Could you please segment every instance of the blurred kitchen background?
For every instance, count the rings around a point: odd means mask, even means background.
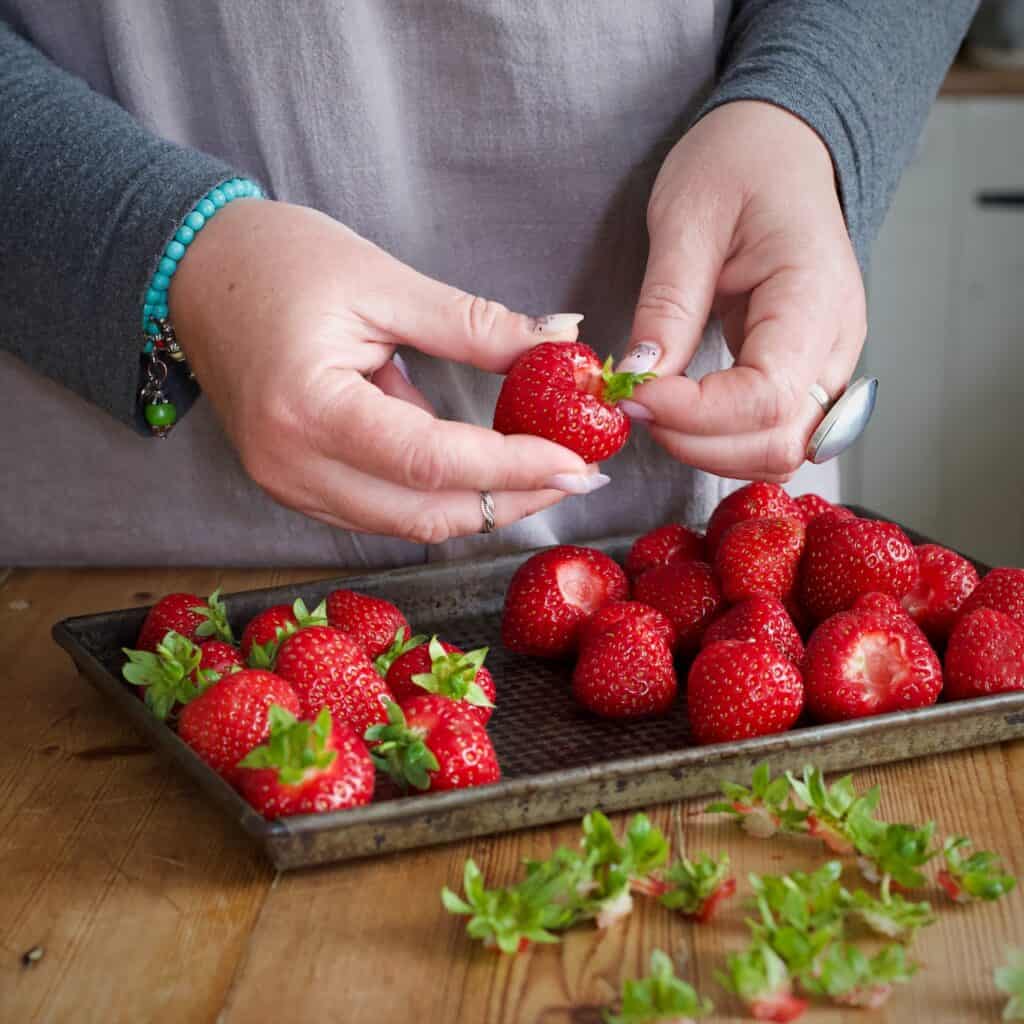
[[[1024,144],[1024,1],[985,5],[933,111],[915,159],[906,172],[875,248],[868,280],[869,335],[862,370],[880,378],[879,406],[863,440],[844,457],[843,498],[911,524],[934,538],[994,564],[1024,565]]]

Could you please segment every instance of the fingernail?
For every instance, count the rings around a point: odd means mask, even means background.
[[[392,354],[392,361],[396,368],[407,384],[412,384],[407,364],[401,355],[397,351]]]
[[[654,417],[647,407],[637,402],[627,399],[621,399],[617,404],[620,409],[632,420],[639,422],[648,422],[653,421]]]
[[[653,342],[645,341],[636,344],[618,364],[615,368],[617,372],[645,373],[651,370],[658,362],[661,356],[660,346]]]
[[[578,325],[584,318],[582,314],[568,313],[558,313],[535,318],[533,325],[534,333],[548,339],[564,338],[575,339],[578,333]]]
[[[610,477],[602,473],[598,473],[586,475],[566,473],[553,475],[546,483],[544,487],[560,490],[570,494],[586,494],[591,493],[607,485],[610,481]]]

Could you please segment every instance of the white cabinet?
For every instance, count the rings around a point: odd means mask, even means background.
[[[933,112],[916,159],[906,172],[876,246],[868,281],[869,335],[863,369],[880,378],[879,408],[860,444],[844,458],[844,498],[868,506],[991,563],[1024,565],[1024,204],[980,205],[979,194],[990,192],[1024,194],[1024,99],[941,100]]]

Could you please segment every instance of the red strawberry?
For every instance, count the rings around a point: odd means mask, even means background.
[[[482,665],[489,649],[483,648],[466,653],[454,645],[441,641],[435,636],[426,644],[422,644],[405,652],[393,662],[386,675],[386,683],[396,701],[401,704],[411,699],[430,693],[468,704],[483,725],[490,719],[496,695],[496,687],[491,673]]]
[[[832,722],[934,705],[942,686],[941,665],[923,633],[907,618],[885,611],[858,610],[836,614],[817,627],[808,643],[803,664],[803,672],[808,711],[819,721]]]
[[[251,666],[264,668],[273,666],[275,656],[282,640],[302,628],[327,625],[326,608],[324,601],[310,613],[302,600],[298,599],[290,606],[284,604],[273,606],[257,614],[244,628],[241,640],[241,651]]]
[[[404,649],[404,641],[411,639],[412,631],[406,618],[395,605],[381,598],[373,597],[349,590],[339,589],[329,594],[326,600],[327,623],[352,635],[361,643],[371,660],[383,659],[377,668],[385,676],[391,663]]]
[[[990,608],[1008,616],[1024,626],[1024,568],[995,568],[988,572],[961,607],[961,615],[966,615],[982,607]]]
[[[962,616],[950,635],[945,660],[945,692],[948,699],[956,700],[1024,689],[1024,626],[1007,615],[993,609],[983,607]]]
[[[725,497],[713,512],[708,525],[706,540],[709,556],[713,559],[721,538],[730,527],[741,521],[760,518],[803,518],[799,506],[779,485],[766,482],[755,482],[746,485]]]
[[[239,649],[233,645],[217,639],[212,639],[199,643],[201,655],[198,669],[210,672],[215,672],[221,676],[245,667],[245,662]]]
[[[465,788],[499,782],[500,770],[496,754],[486,731],[471,709],[463,709],[461,703],[430,694],[411,699],[402,707],[393,702],[388,706],[387,724],[371,726],[366,735],[375,764],[387,772],[402,786],[435,791]]]
[[[795,587],[800,560],[804,545],[805,527],[801,518],[760,518],[740,522],[730,528],[721,538],[715,556],[714,569],[725,600],[733,604],[759,594],[784,599],[790,595]]]
[[[614,629],[589,636],[583,646],[573,673],[573,693],[578,702],[593,713],[611,718],[634,718],[662,713],[671,706],[677,691],[677,682],[671,648],[664,640],[663,627],[636,619],[622,622]]]
[[[871,611],[881,613],[894,618],[899,622],[913,621],[903,604],[898,600],[890,595],[876,592],[871,592],[858,596],[851,607],[850,611]]]
[[[269,734],[268,711],[273,703],[296,715],[300,709],[299,700],[291,686],[277,675],[260,669],[247,669],[225,677],[183,707],[178,722],[178,734],[208,765],[230,782],[235,783],[239,774],[238,764],[249,751],[263,742]]]
[[[902,604],[934,644],[942,644],[947,640],[961,607],[979,583],[979,573],[967,559],[947,548],[934,544],[927,544],[916,547],[921,576],[914,588],[903,596]]]
[[[545,438],[573,450],[589,463],[601,461],[620,450],[630,434],[630,420],[615,403],[631,396],[636,385],[655,376],[651,374],[613,373],[611,356],[603,366],[593,350],[581,343],[547,342],[531,348],[516,361],[503,382],[494,413],[494,429],[503,434],[530,434]]]
[[[282,640],[276,659],[275,671],[292,685],[299,699],[302,717],[312,718],[325,706],[338,718],[348,724],[361,736],[370,725],[385,721],[387,702],[393,699],[391,692],[356,639],[344,632],[328,626],[313,626],[303,628]]]
[[[637,601],[610,601],[601,607],[582,627],[579,636],[579,645],[581,650],[594,639],[615,631],[625,625],[637,624],[647,630],[652,637],[671,647],[675,645],[676,631],[672,624],[663,613],[652,607]]]
[[[809,493],[794,498],[795,502],[800,509],[805,525],[819,515],[833,511],[836,507],[830,502],[817,494]]]
[[[540,656],[557,657],[572,653],[576,648],[580,628],[602,605],[612,600],[624,600],[628,595],[628,583],[622,570],[612,559],[595,549],[565,545],[545,550],[531,557],[516,571],[509,584],[505,599],[501,636],[505,647],[516,652]]]
[[[671,523],[655,529],[643,535],[634,542],[625,560],[625,570],[630,579],[634,580],[648,569],[673,561],[706,560],[706,547],[703,535],[679,524]]]
[[[770,643],[792,662],[799,666],[803,657],[804,647],[801,637],[785,607],[778,599],[765,596],[753,596],[730,609],[709,625],[701,640],[702,648],[721,640],[763,640]]]
[[[172,593],[161,598],[150,609],[142,625],[136,644],[138,650],[154,651],[167,632],[173,631],[189,640],[196,641],[201,638],[214,636],[229,643],[234,641],[224,606],[218,588],[205,600],[192,593]]]
[[[267,743],[251,750],[241,762],[238,784],[244,798],[266,819],[339,810],[369,804],[374,792],[375,768],[365,743],[347,724],[333,719],[329,710],[325,707],[314,721],[299,721],[286,709],[274,704],[268,714],[270,730]]]
[[[800,604],[814,621],[819,622],[841,611],[848,610],[859,595],[877,591],[900,599],[916,585],[919,574],[916,552],[911,542],[899,527],[892,523],[861,519],[847,519],[827,515],[816,518],[807,528],[805,550],[801,571]]]
[[[726,742],[787,731],[796,722],[802,710],[804,697],[800,671],[768,641],[722,640],[703,649],[692,663],[687,682],[687,711],[690,728],[694,741],[700,744]]]
[[[711,567],[703,562],[675,562],[664,566],[652,568],[637,580],[634,598],[661,611],[672,623],[676,632],[676,650],[687,655],[697,650],[703,631],[720,610],[722,603],[721,593],[712,573]]]

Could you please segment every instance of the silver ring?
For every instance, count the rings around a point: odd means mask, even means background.
[[[810,395],[822,408],[825,413],[828,413],[834,403],[827,392],[821,384],[816,382],[809,390]]]
[[[485,490],[480,492],[480,505],[483,521],[483,526],[479,533],[488,534],[494,532],[496,526],[494,501],[491,492]]]

